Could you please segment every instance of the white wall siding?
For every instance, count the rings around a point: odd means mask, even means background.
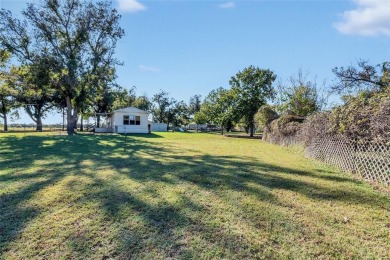
[[[148,126],[149,123],[148,118],[148,114],[146,113],[141,113],[129,111],[129,112],[125,111],[123,111],[118,112],[114,112],[112,116],[112,121],[113,127],[117,133],[149,133]],[[125,115],[132,116],[140,116],[140,125],[123,125],[123,116],[127,116]]]
[[[167,132],[167,124],[165,123],[153,123],[152,127],[152,131],[155,132]]]

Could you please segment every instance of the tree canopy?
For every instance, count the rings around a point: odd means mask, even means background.
[[[8,118],[9,114],[13,109],[17,107],[17,103],[15,98],[16,94],[15,90],[12,86],[12,78],[9,65],[9,60],[11,56],[9,52],[5,50],[0,50],[0,117],[4,123],[4,131],[8,131]],[[18,115],[16,111],[14,111],[14,115]]]
[[[276,78],[276,76],[270,69],[262,69],[253,66],[249,66],[241,71],[231,78],[229,82],[231,89],[237,97],[237,104],[238,114],[239,112],[250,130],[250,135],[254,136],[254,116],[262,105],[266,104],[267,99],[273,98],[275,94],[275,91],[272,85]]]
[[[67,118],[67,132],[72,134],[76,125],[80,106],[86,100],[86,87],[97,89],[99,82],[105,82],[105,77],[120,63],[114,56],[117,41],[124,35],[124,31],[119,25],[120,16],[115,9],[111,8],[111,2],[83,2],[79,0],[44,0],[37,3],[29,3],[22,14],[26,20],[22,21],[12,16],[11,12],[4,10],[0,10],[0,44],[17,57],[22,64],[30,64],[35,62],[38,57],[49,57],[51,67],[53,71],[52,86],[60,92],[66,106]]]
[[[333,91],[340,93],[345,92],[350,92],[364,90],[377,90],[381,91],[389,88],[390,84],[390,62],[384,62],[375,66],[368,64],[368,61],[362,60],[358,60],[357,66],[339,67],[335,67],[332,71],[336,76],[338,80],[332,87]]]

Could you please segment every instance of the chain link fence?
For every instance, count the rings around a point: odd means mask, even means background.
[[[306,147],[306,153],[308,157],[311,157],[337,167],[346,172],[350,172],[358,175],[367,180],[384,184],[390,187],[390,145],[378,142],[362,143],[354,142],[342,136],[324,136]]]

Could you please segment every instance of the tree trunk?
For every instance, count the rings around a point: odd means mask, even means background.
[[[40,115],[38,117],[37,115],[36,122],[37,125],[36,126],[36,131],[42,131],[43,129],[42,119]]]
[[[7,113],[3,113],[4,125],[4,131],[8,131],[7,115]]]
[[[70,97],[66,97],[66,101],[67,107],[66,111],[67,115],[67,133],[68,135],[72,135],[75,134],[75,130],[77,126],[77,118],[78,120],[77,113],[77,109],[76,107],[72,108],[71,100]]]
[[[224,128],[222,124],[221,126],[221,135],[225,134],[224,133]]]
[[[65,125],[65,110],[66,109],[62,108],[62,120],[63,118],[62,127],[62,131],[64,131]]]
[[[83,123],[83,117],[81,114],[80,121],[80,131],[82,132],[84,130]]]
[[[99,128],[100,126],[100,115],[97,115],[97,123],[96,127]]]
[[[254,127],[253,123],[252,123],[249,128],[250,132],[250,137],[254,137]]]

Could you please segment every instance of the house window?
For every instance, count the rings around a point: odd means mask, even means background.
[[[123,125],[129,125],[129,116],[125,115],[123,117]]]
[[[140,125],[140,116],[126,115],[124,116],[123,117],[123,125]]]

